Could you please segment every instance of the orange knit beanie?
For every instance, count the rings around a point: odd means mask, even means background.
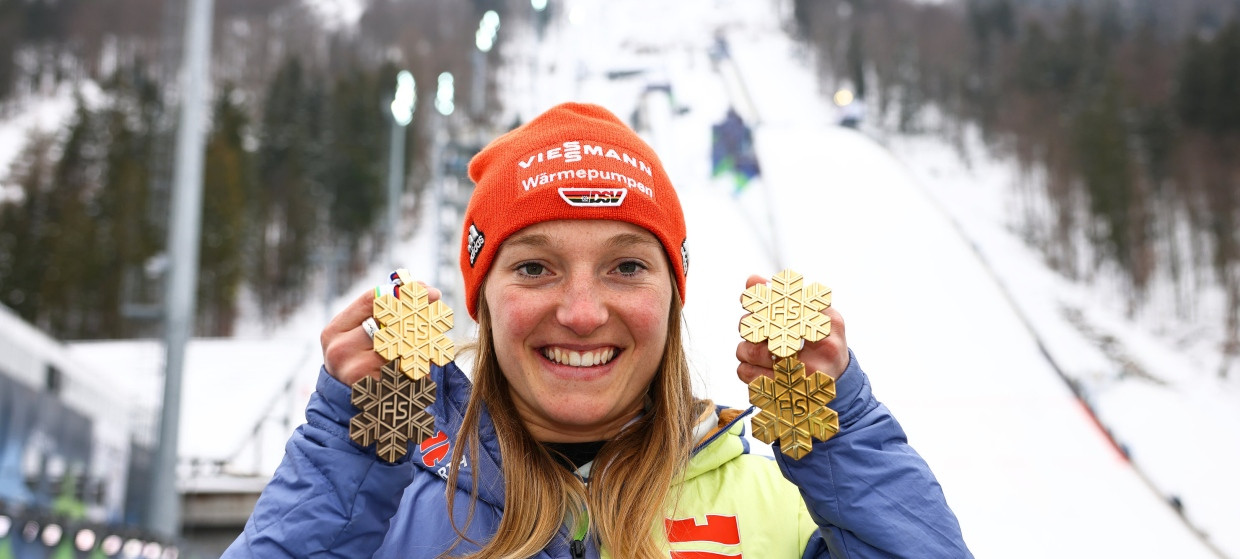
[[[479,290],[503,241],[515,232],[533,224],[555,220],[615,220],[631,223],[650,231],[663,243],[683,302],[688,261],[685,221],[678,197],[656,154],[639,136],[608,110],[594,104],[563,103],[494,140],[471,160],[468,173],[476,185],[464,218],[460,261],[469,313],[476,321]]]

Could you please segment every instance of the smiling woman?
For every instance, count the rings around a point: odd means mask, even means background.
[[[898,424],[870,392],[868,380],[847,348],[842,316],[828,307],[831,335],[804,346],[798,355],[806,368],[835,378],[840,432],[797,460],[777,451],[775,460],[749,455],[743,436],[745,411],[728,409],[694,397],[680,331],[688,258],[684,217],[674,188],[652,150],[614,115],[594,105],[564,104],[495,140],[471,161],[470,175],[477,185],[463,222],[460,261],[468,310],[480,327],[472,378],[452,364],[430,367],[438,392],[429,410],[439,432],[390,465],[348,438],[351,409],[348,384],[378,374],[382,364],[361,324],[371,316],[373,293],[361,296],[323,330],[324,364],[303,425],[293,434],[283,463],[227,557],[254,557],[327,555],[345,557],[615,557],[619,558],[834,557],[969,557],[957,522],[928,466],[909,446]],[[772,356],[765,345],[739,341],[737,375],[743,383],[774,374]],[[617,173],[634,182],[617,187]]]
[[[591,523],[585,511],[627,511],[622,515],[592,515],[599,536],[624,556],[645,556],[656,551],[646,533],[658,518],[674,475],[688,460],[695,414],[710,408],[693,400],[685,358],[679,343],[679,306],[667,257],[655,236],[625,221],[549,221],[522,229],[502,244],[479,301],[480,347],[494,349],[480,352],[474,383],[493,416],[514,414],[496,425],[519,427],[499,437],[501,456],[531,456],[532,460],[504,467],[509,493],[533,496],[508,505],[491,547],[521,556],[534,555],[558,531],[565,517],[577,518],[567,524]],[[585,484],[571,471],[556,467],[555,454],[541,447],[546,442],[586,443],[608,441],[596,448],[607,467]],[[481,406],[474,406],[465,414],[464,439],[470,440]],[[552,484],[524,473],[530,470],[551,472]],[[631,459],[638,452],[661,459]],[[676,330],[675,343],[669,345],[669,330]],[[566,511],[560,503],[574,503]]]
[[[577,442],[611,439],[642,411],[642,397],[660,363],[666,340],[673,287],[665,254],[654,236],[634,225],[613,221],[554,221],[532,225],[510,238],[502,247],[483,291],[490,323],[486,332],[493,338],[498,365],[508,383],[518,414],[537,441]]]

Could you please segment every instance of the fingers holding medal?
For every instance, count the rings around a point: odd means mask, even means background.
[[[390,285],[375,288],[371,316],[362,321],[361,328],[368,334],[374,354],[385,360],[378,377],[366,376],[352,383],[352,403],[361,411],[350,420],[350,437],[358,444],[364,446],[375,445],[378,456],[385,461],[394,462],[406,454],[410,440],[416,443],[436,435],[433,417],[427,410],[435,400],[436,386],[430,376],[431,365],[445,366],[454,359],[454,343],[446,335],[453,326],[453,311],[439,300],[439,292],[411,279],[408,270],[401,269],[390,274]]]
[[[808,371],[798,357],[807,342],[818,342],[831,334],[831,319],[825,312],[831,304],[831,290],[817,283],[806,286],[801,275],[791,270],[784,270],[772,277],[769,285],[752,281],[742,296],[742,305],[749,313],[740,321],[740,334],[747,342],[738,346],[737,355],[742,362],[737,375],[749,379],[750,402],[762,410],[752,419],[754,437],[769,444],[778,444],[784,454],[795,460],[811,452],[814,440],[825,441],[839,431],[838,415],[826,405],[835,397],[835,381],[832,376],[818,371]],[[746,361],[765,343],[766,352],[773,358],[771,374],[759,373],[764,368]]]

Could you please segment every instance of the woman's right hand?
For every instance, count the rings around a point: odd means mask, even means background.
[[[381,367],[387,362],[374,350],[373,341],[363,328],[362,323],[373,316],[373,306],[375,290],[371,289],[356,299],[332,319],[322,332],[320,338],[323,351],[324,365],[330,375],[346,385],[350,385],[366,376],[379,377]],[[432,302],[440,299],[441,294],[438,289],[428,288],[429,295],[428,299]]]
[[[843,318],[833,306],[820,311],[829,317],[831,322],[830,334],[817,342],[805,341],[796,358],[804,364],[806,375],[815,371],[822,372],[838,380],[850,363]],[[772,377],[774,364],[777,358],[769,351],[767,342],[753,343],[743,339],[737,346],[736,357],[740,363],[737,369],[738,378],[747,384],[761,376]],[[768,283],[768,279],[754,274],[747,279],[746,289],[760,283],[764,284]]]

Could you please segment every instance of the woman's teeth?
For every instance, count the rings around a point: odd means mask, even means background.
[[[550,347],[544,348],[543,353],[546,358],[557,363],[577,367],[588,367],[605,364],[612,360],[616,353],[616,348],[607,348],[584,352],[580,352],[559,348]]]

